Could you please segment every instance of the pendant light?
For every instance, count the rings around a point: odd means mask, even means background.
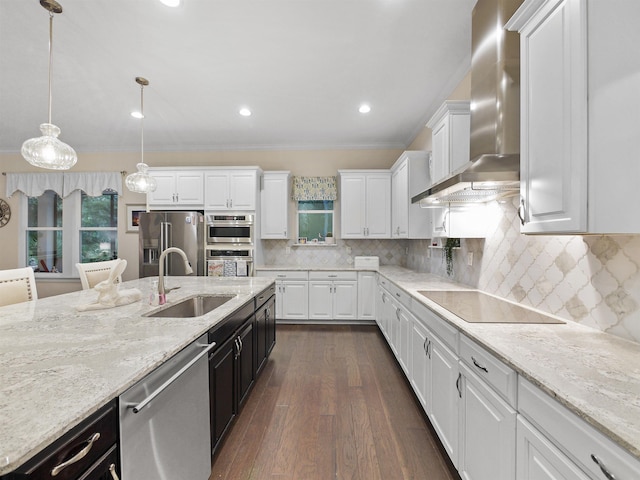
[[[149,81],[142,77],[136,77],[135,79],[136,83],[140,85],[141,93],[141,106],[140,110],[141,132],[141,162],[136,165],[138,170],[138,171],[127,176],[125,180],[125,184],[130,191],[137,193],[149,193],[155,191],[157,186],[156,180],[148,174],[148,165],[144,161],[144,99],[143,95],[144,87],[149,85]]]
[[[49,88],[48,111],[48,123],[44,123],[39,126],[43,136],[29,139],[24,142],[21,149],[22,156],[31,164],[37,167],[59,170],[65,170],[70,168],[77,163],[77,155],[73,148],[61,141],[57,138],[60,133],[60,129],[55,125],[51,123],[52,111],[52,68],[53,18],[54,14],[62,13],[62,7],[56,0],[40,0],[40,4],[49,12],[49,73],[48,82]]]

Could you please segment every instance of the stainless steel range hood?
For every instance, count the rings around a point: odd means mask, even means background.
[[[472,23],[471,115],[470,160],[464,167],[412,198],[412,203],[420,203],[426,206],[447,203],[460,203],[483,202],[515,194],[519,189],[520,101],[520,79],[519,34],[505,30],[504,25],[521,4],[523,0],[478,0],[473,12]]]

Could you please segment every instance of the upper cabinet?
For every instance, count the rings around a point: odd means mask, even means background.
[[[206,170],[204,180],[205,190],[204,209],[211,211],[252,211],[256,210],[257,188],[258,174],[259,170],[257,167],[249,167],[244,169],[226,169]]]
[[[288,239],[288,232],[289,178],[291,173],[287,171],[265,171],[263,177],[261,195],[261,213],[260,217],[261,227],[261,239]]]
[[[431,183],[437,182],[448,176],[469,161],[470,150],[469,146],[470,138],[470,101],[445,101],[429,121],[426,126],[432,130],[432,149]]]
[[[340,186],[341,238],[391,238],[391,172],[387,170],[339,170]]]
[[[629,61],[627,46],[640,44],[640,29],[636,28],[640,17],[640,2],[613,0],[606,2],[594,0],[526,0],[507,24],[507,28],[521,34],[521,207],[522,233],[640,233],[640,216],[626,214],[640,209],[640,196],[635,193],[638,170],[637,153],[638,126],[640,122],[640,91],[637,87],[637,79],[640,74],[640,63]]]
[[[204,195],[203,182],[204,176],[201,169],[195,170],[183,168],[179,169],[151,168],[148,173],[157,180],[157,189],[147,195],[147,202],[150,209],[156,209],[160,208],[167,209],[198,208],[202,208],[204,201]]]
[[[391,168],[392,176],[391,190],[392,194],[391,223],[392,227],[391,232],[392,238],[405,238],[418,239],[431,238],[431,217],[430,211],[420,208],[419,204],[411,204],[411,198],[422,191],[430,184],[429,165],[429,152],[423,151],[405,151]]]

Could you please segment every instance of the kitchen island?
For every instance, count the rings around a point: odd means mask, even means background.
[[[143,316],[156,308],[147,304],[153,277],[123,283],[121,288],[138,288],[144,297],[133,304],[107,309],[79,313],[75,307],[95,302],[98,294],[93,290],[85,290],[0,308],[0,476],[12,471],[145,376],[272,284],[274,279],[253,277],[237,278],[191,277],[166,277],[167,288],[181,287],[167,294],[167,303],[174,303],[195,294],[230,294],[236,297],[204,316],[180,319],[148,317]]]

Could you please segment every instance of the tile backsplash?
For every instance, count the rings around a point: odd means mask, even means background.
[[[490,205],[490,226],[486,239],[463,239],[459,250],[454,251],[453,279],[479,289],[618,336],[640,342],[640,235],[626,236],[537,236],[520,234],[517,213],[517,198],[510,202]],[[411,241],[406,265],[415,270],[447,276],[441,250],[428,249],[429,241]],[[469,251],[473,253],[473,266],[467,264]]]
[[[287,240],[262,240],[262,248],[265,265],[307,267],[326,267],[352,265],[354,256],[367,255],[378,256],[381,265],[397,265],[406,266],[407,252],[410,242],[406,240],[344,240],[338,239],[336,245],[331,246],[310,244],[302,246],[291,246],[291,242]],[[287,254],[287,247],[291,248]]]
[[[516,208],[517,197],[505,203],[488,205],[488,233],[485,239],[462,239],[460,249],[454,251],[454,263],[452,279],[464,284],[621,337],[640,342],[640,235],[626,236],[539,236],[520,234]],[[326,267],[351,264],[355,255],[374,255],[380,257],[380,264],[405,266],[413,270],[447,276],[442,249],[431,249],[429,240],[338,240],[337,246],[290,246],[290,240],[262,240],[264,265]],[[468,253],[473,253],[473,265],[468,265]]]

